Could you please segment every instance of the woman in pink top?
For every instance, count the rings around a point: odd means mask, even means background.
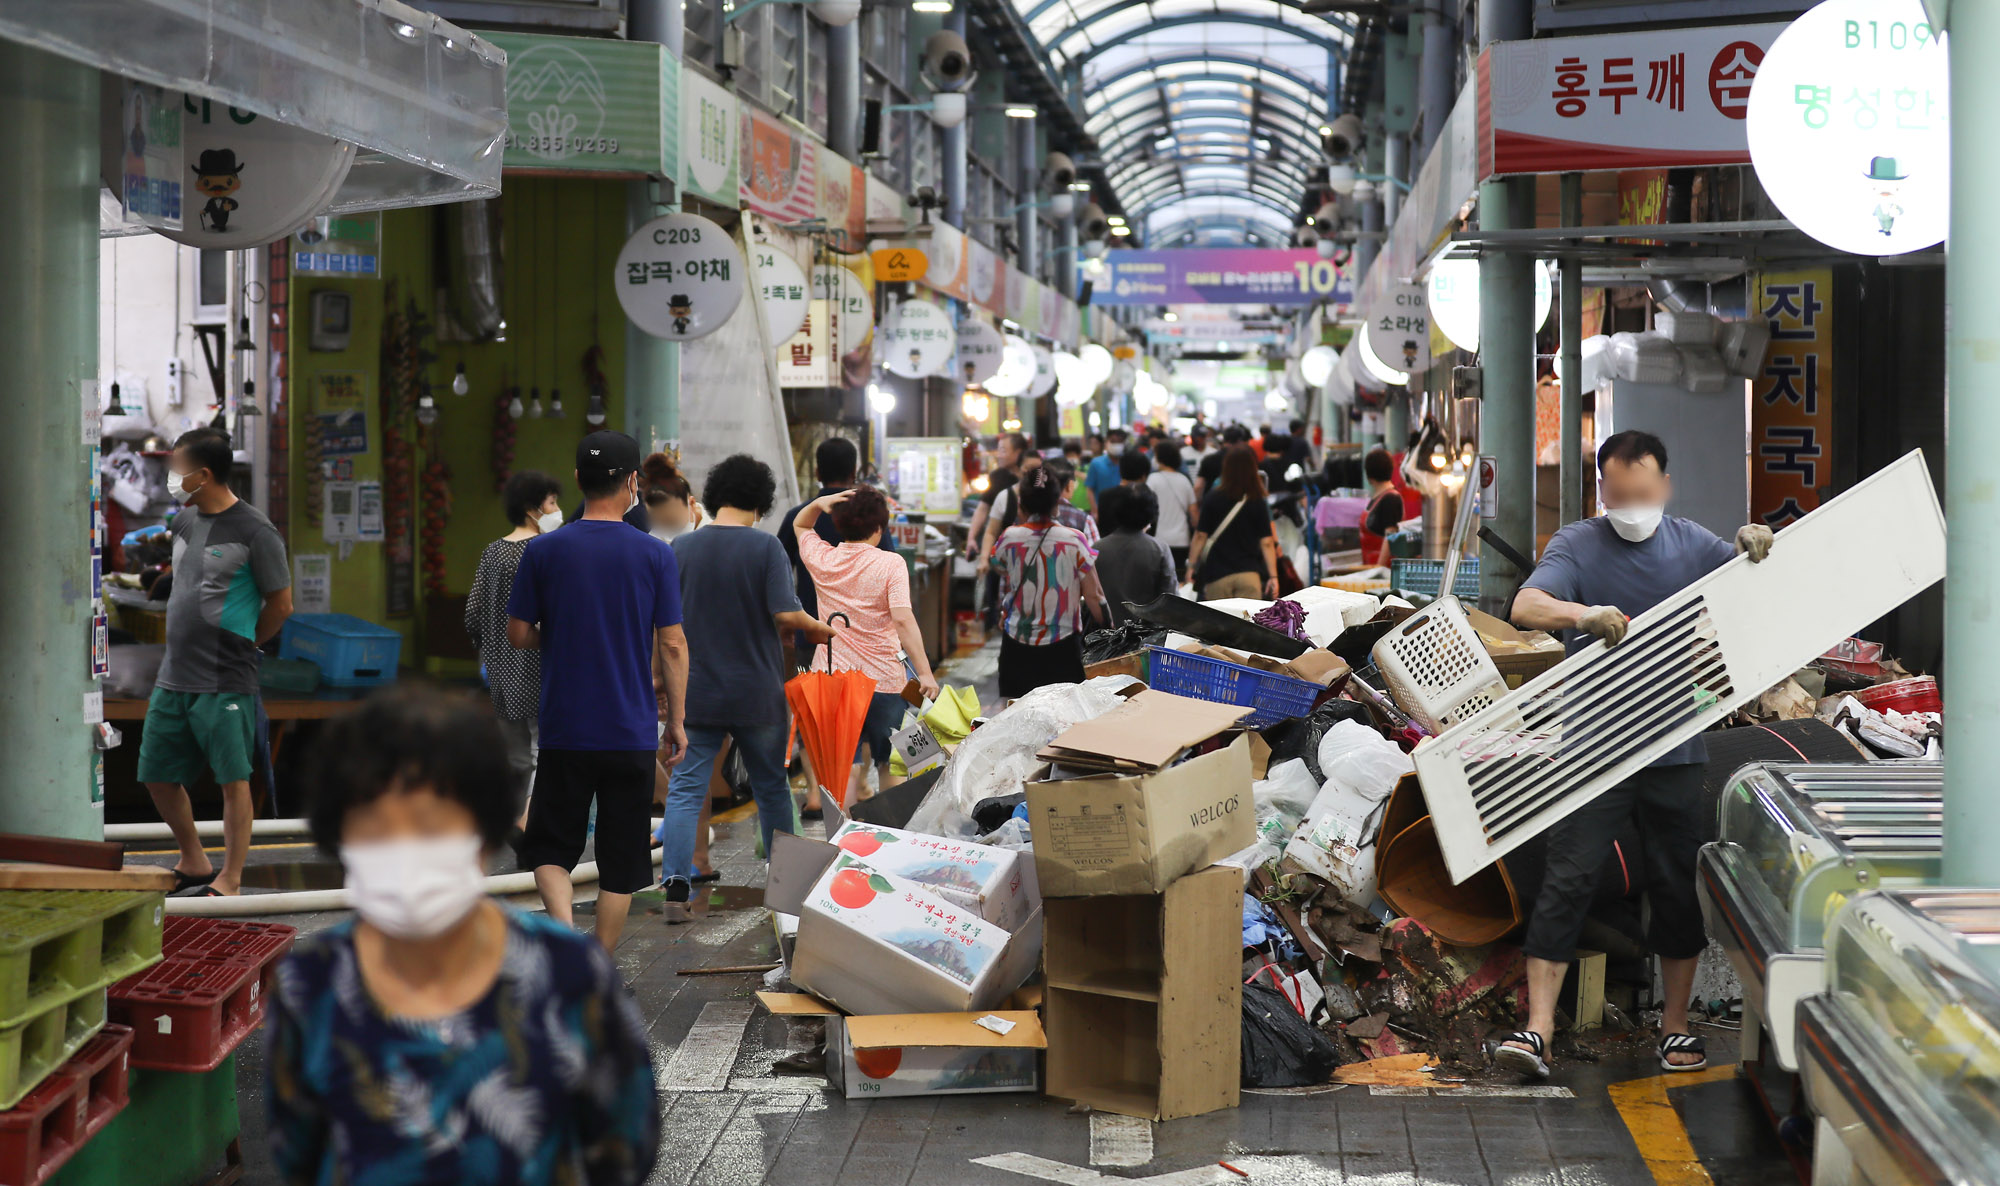
[[[889,518],[887,499],[878,489],[857,487],[821,497],[800,510],[793,524],[801,561],[817,588],[821,621],[831,621],[834,614],[846,615],[848,623],[832,653],[839,669],[856,668],[874,677],[877,685],[855,757],[848,798],[852,803],[864,787],[869,752],[878,766],[881,787],[894,785],[889,768],[891,734],[900,726],[908,706],[900,695],[908,679],[903,657],[907,656],[927,701],[939,695],[911,603],[907,565],[901,555],[878,547]],[[829,513],[844,543],[829,545],[813,528],[822,513]]]

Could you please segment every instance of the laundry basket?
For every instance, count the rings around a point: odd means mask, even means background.
[[[1456,598],[1446,595],[1385,633],[1370,653],[1397,704],[1435,734],[1486,708],[1508,694],[1505,682]]]

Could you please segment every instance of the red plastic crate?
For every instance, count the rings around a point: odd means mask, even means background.
[[[129,1097],[129,1053],[133,1043],[133,1031],[121,1025],[109,1025],[12,1109],[0,1112],[0,1186],[39,1186],[125,1107]]]
[[[171,958],[112,987],[109,1008],[112,1019],[135,1030],[131,1060],[135,1067],[193,1073],[212,1071],[262,1022],[267,982],[276,961],[260,965],[246,961]]]
[[[165,923],[162,942],[163,958],[247,959],[262,964],[289,951],[298,929],[289,925],[192,916],[170,916]]]

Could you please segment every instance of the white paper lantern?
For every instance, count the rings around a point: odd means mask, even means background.
[[[991,394],[1015,397],[1029,395],[1036,378],[1037,359],[1034,350],[1026,340],[1014,334],[1004,334],[1000,368],[984,385]]]
[[[1324,387],[1333,373],[1339,357],[1338,352],[1331,346],[1321,344],[1308,349],[1299,360],[1300,371],[1306,383],[1313,387]]]
[[[1100,385],[1110,381],[1116,361],[1108,349],[1097,343],[1091,342],[1085,344],[1078,353],[1078,357],[1089,367],[1088,373],[1093,383]]]

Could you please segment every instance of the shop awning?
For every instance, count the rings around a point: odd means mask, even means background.
[[[443,20],[394,0],[317,0],[313,3],[275,4],[259,0],[0,0],[0,35],[123,77],[190,93],[358,145],[361,153],[330,208],[338,213],[497,197],[506,127],[505,55],[492,44]]]

